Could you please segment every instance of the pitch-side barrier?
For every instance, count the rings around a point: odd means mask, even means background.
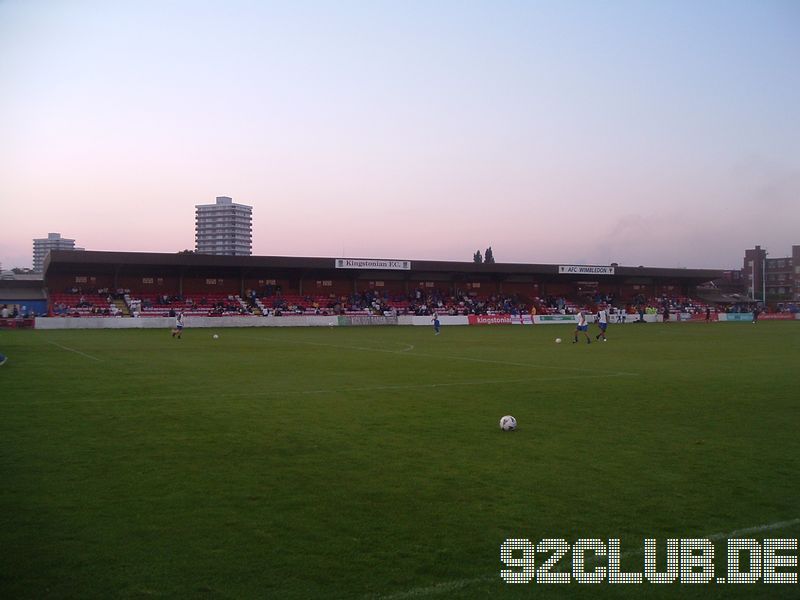
[[[392,325],[432,326],[432,316],[312,316],[248,317],[185,317],[184,321],[187,328],[295,327],[326,327]],[[172,329],[175,323],[175,317],[122,318],[118,317],[36,317],[35,328],[45,330],[84,329]],[[555,325],[576,324],[575,315],[499,315],[439,316],[441,326],[484,325]],[[752,313],[717,313],[715,320],[730,322],[750,322],[753,318]],[[800,320],[800,313],[772,313],[759,316],[759,320]],[[704,320],[695,315],[685,314],[671,316],[670,322],[684,322]],[[639,315],[627,315],[624,323],[617,322],[615,315],[610,315],[609,325],[614,325],[635,323],[639,319]],[[663,323],[663,315],[644,314],[645,323]],[[594,315],[587,315],[587,322],[594,323]]]

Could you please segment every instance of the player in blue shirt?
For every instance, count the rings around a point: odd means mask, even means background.
[[[435,312],[431,321],[432,321],[433,325],[434,325],[435,335],[439,335],[440,333],[440,323],[438,315],[439,314]]]

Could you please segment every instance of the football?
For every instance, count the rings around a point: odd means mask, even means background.
[[[560,344],[562,340],[560,339],[562,338],[556,338],[555,341],[555,343]]]
[[[500,422],[500,426],[501,430],[506,431],[511,431],[515,429],[517,424],[516,420],[513,416],[507,415],[501,418]]]
[[[213,337],[213,339],[218,339],[219,337],[219,335],[218,334],[214,334]]]

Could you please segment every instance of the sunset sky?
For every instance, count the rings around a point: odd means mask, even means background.
[[[224,194],[253,207],[253,254],[470,261],[475,250],[492,246],[497,262],[642,265],[722,268],[741,267],[744,249],[760,244],[774,256],[786,256],[800,240],[800,1],[701,1],[350,1],[310,2],[214,1],[0,0],[0,261],[3,269],[31,266],[32,239],[57,231],[89,250],[174,252],[194,246],[194,207]]]

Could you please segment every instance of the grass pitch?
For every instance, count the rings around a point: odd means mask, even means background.
[[[0,372],[0,595],[5,598],[213,597],[222,598],[380,598],[568,596],[589,597],[798,597],[800,586],[647,585],[643,586],[509,585],[500,580],[499,546],[507,538],[622,538],[624,570],[642,571],[642,538],[701,537],[769,525],[747,537],[800,537],[800,323],[758,323],[610,325],[608,343],[570,344],[572,327],[445,327],[437,338],[428,327],[186,330],[179,341],[164,331],[0,331],[0,351],[10,357]],[[518,418],[518,431],[502,434],[497,421],[507,413]]]

